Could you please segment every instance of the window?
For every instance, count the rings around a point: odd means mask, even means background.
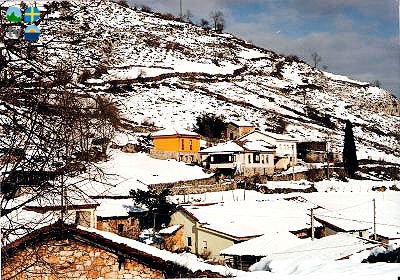
[[[251,163],[251,155],[249,155],[248,158],[248,162]]]
[[[203,241],[203,249],[206,250],[207,250],[208,246],[207,248],[207,241]]]
[[[193,149],[193,144],[192,140],[189,141],[189,146],[191,152]]]
[[[118,224],[118,228],[117,231],[118,229],[118,234],[121,234],[122,233],[124,229],[124,225],[122,224]]]
[[[231,131],[230,136],[230,140],[234,140],[234,135]]]
[[[86,227],[90,227],[91,225],[91,213],[88,211],[78,211],[76,212],[75,223],[77,224]]]
[[[187,237],[187,246],[192,246],[192,238],[191,237]]]
[[[253,162],[256,163],[260,163],[260,154],[256,153],[254,154],[253,155]]]
[[[182,139],[181,142],[181,149],[184,150],[185,148],[184,143],[184,139]]]

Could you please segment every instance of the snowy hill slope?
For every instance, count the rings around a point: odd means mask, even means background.
[[[348,119],[353,122],[360,157],[384,158],[389,161],[400,162],[400,101],[388,92],[368,84],[315,69],[295,57],[278,55],[271,51],[254,46],[229,34],[220,34],[202,29],[191,24],[177,21],[161,15],[134,10],[109,1],[71,1],[67,4],[52,7],[41,25],[42,33],[41,40],[50,48],[37,56],[51,54],[45,63],[61,66],[66,60],[82,66],[94,72],[97,68],[97,75],[86,81],[84,89],[93,94],[107,94],[117,101],[127,121],[138,125],[147,119],[162,127],[173,126],[191,128],[197,116],[206,111],[223,115],[228,119],[243,119],[256,124],[259,128],[268,130],[281,129],[287,124],[286,131],[299,139],[323,139],[331,135],[333,146],[340,149],[343,139],[344,120]]]

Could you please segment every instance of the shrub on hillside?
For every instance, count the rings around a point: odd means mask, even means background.
[[[214,114],[210,113],[205,113],[202,115],[197,117],[196,120],[196,124],[194,130],[196,132],[202,135],[211,139],[220,139],[222,136],[222,134],[226,127],[226,123],[224,121],[224,117],[222,116],[218,116]]]

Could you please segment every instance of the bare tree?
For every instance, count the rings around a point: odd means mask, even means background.
[[[381,83],[380,80],[375,80],[371,82],[371,85],[377,87],[381,87]]]
[[[120,123],[118,109],[110,99],[89,94],[79,82],[85,63],[76,63],[80,58],[79,48],[75,49],[68,48],[68,44],[75,45],[83,41],[84,33],[76,33],[71,37],[67,36],[61,40],[54,40],[33,43],[22,40],[9,40],[4,36],[0,36],[0,148],[1,224],[7,224],[7,230],[3,231],[4,243],[8,237],[27,234],[38,224],[49,221],[50,215],[37,219],[34,224],[18,220],[18,213],[27,205],[34,202],[40,205],[44,200],[61,205],[61,219],[65,218],[67,208],[71,203],[71,193],[79,194],[83,198],[87,197],[78,187],[78,175],[96,169],[94,163],[106,153],[108,144]],[[47,6],[47,12],[70,7],[69,2],[61,3],[53,2]],[[1,22],[0,33],[4,35],[6,23]],[[64,58],[61,52],[54,52],[55,49],[63,51],[64,47],[68,55]],[[101,145],[96,144],[96,139],[105,139]],[[71,178],[77,178],[73,184]],[[57,36],[63,36],[61,31]]]
[[[212,13],[211,11],[210,17],[212,21],[214,27],[214,31],[218,32],[222,32],[224,30],[225,26],[225,22],[224,15],[222,11],[213,11]]]
[[[199,23],[199,26],[205,30],[209,30],[211,29],[210,24],[210,22],[206,19],[202,18]]]
[[[317,68],[318,65],[322,60],[321,56],[316,52],[313,52],[311,55],[312,61],[315,69],[316,68]]]
[[[186,10],[183,16],[183,20],[185,20],[187,22],[192,22],[193,14],[191,11],[192,10],[187,9],[189,10]]]

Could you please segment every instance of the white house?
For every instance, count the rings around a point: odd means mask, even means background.
[[[257,174],[264,175],[272,175],[274,171],[274,159],[275,147],[272,145],[264,141],[251,141],[245,140],[243,141],[231,141],[214,146],[200,151],[200,153],[203,164],[212,169],[218,169],[229,172],[248,176]]]
[[[276,147],[275,160],[275,169],[286,169],[290,166],[297,164],[297,144],[298,140],[290,136],[286,135],[269,132],[262,132],[257,130],[244,135],[237,140],[244,141],[264,141]]]

